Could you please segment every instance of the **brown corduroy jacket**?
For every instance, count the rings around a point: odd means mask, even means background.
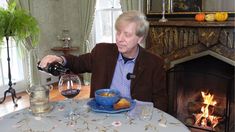
[[[153,102],[155,107],[165,111],[167,111],[167,101],[168,103],[167,92],[165,82],[165,71],[163,67],[164,63],[160,57],[153,54],[147,51],[143,48],[139,46],[139,53],[136,59],[133,75],[135,75],[135,79],[131,79],[131,95],[132,99],[136,99],[142,101],[146,101]],[[73,72],[77,74],[79,73],[83,73],[87,72],[92,73],[91,82],[91,94],[90,92],[91,97],[94,97],[94,92],[98,89],[105,88],[109,88],[111,84],[114,73],[115,67],[119,53],[116,44],[101,43],[96,45],[91,52],[92,53],[87,53],[79,56],[67,55],[64,56],[66,60],[66,67],[70,68]]]

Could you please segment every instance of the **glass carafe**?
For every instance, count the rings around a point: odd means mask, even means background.
[[[33,86],[28,89],[26,89],[26,90],[29,95],[30,105],[30,109],[34,115],[39,115],[44,114],[50,111],[51,111],[52,107],[52,106],[49,101],[49,93],[51,89],[52,91],[53,86],[48,86],[36,85],[34,86]]]

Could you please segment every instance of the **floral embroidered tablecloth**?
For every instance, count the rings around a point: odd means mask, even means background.
[[[173,131],[182,132],[189,132],[189,129],[183,124],[175,118],[164,112],[154,108],[153,114],[151,120],[141,120],[137,118],[133,119],[128,117],[126,112],[115,114],[100,113],[96,113],[91,110],[87,104],[87,100],[77,100],[76,103],[77,107],[76,107],[79,114],[76,119],[72,120],[66,119],[64,115],[70,106],[69,101],[65,100],[66,101],[54,102],[52,103],[53,107],[52,111],[42,116],[34,116],[28,108],[9,114],[0,118],[0,128],[2,132],[66,132],[126,132],[175,132]]]

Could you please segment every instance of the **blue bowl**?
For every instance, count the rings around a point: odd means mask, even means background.
[[[111,106],[117,102],[120,98],[120,92],[118,90],[110,89],[100,89],[96,91],[95,94],[95,100],[99,105],[106,106]]]

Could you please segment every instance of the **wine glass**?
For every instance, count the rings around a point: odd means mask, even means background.
[[[72,120],[77,116],[78,116],[78,113],[76,113],[74,108],[73,105],[74,101],[74,97],[78,95],[80,91],[81,87],[81,81],[79,77],[77,76],[79,75],[71,74],[65,74],[60,77],[58,85],[58,89],[62,96],[63,95],[65,97],[70,100],[71,109],[70,109],[69,113],[66,113],[65,117]]]

